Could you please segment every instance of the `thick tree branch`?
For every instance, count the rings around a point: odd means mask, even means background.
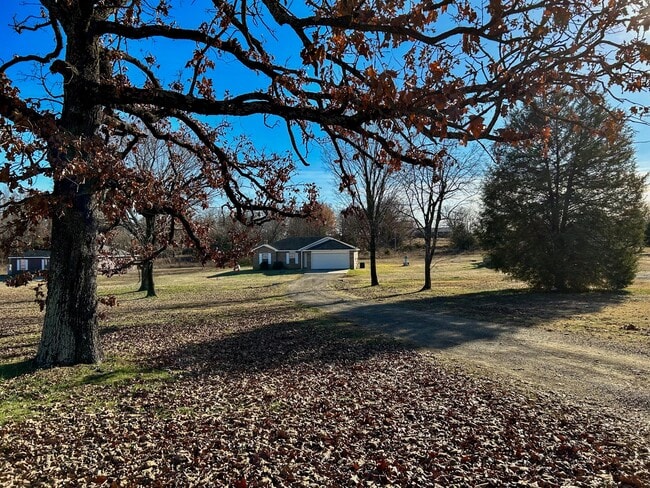
[[[13,59],[1,65],[0,66],[0,73],[4,73],[11,67],[20,63],[35,62],[45,64],[57,58],[61,53],[63,49],[63,38],[58,23],[54,20],[49,21],[30,28],[26,26],[16,27],[17,32],[24,30],[39,30],[44,27],[51,25],[55,40],[55,46],[53,50],[44,56],[33,55],[19,56],[14,57]]]

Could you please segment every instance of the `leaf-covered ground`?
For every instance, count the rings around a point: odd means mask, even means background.
[[[386,338],[368,336],[353,325],[331,321],[313,311],[299,308],[285,298],[286,284],[297,275],[247,275],[215,277],[204,271],[167,273],[159,276],[159,298],[147,301],[128,291],[134,277],[124,277],[104,283],[102,290],[119,294],[120,306],[109,311],[103,335],[108,360],[99,367],[84,366],[32,372],[24,361],[34,351],[39,315],[26,309],[28,291],[0,291],[2,380],[0,391],[0,486],[342,486],[650,486],[649,443],[624,424],[566,404],[551,394],[520,391],[441,366],[434,357],[422,355]],[[11,310],[21,312],[18,320],[9,319]]]

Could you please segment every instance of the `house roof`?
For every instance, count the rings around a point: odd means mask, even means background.
[[[322,235],[321,237],[291,237],[279,240],[274,242],[269,245],[277,250],[296,250],[301,249],[323,239]]]
[[[325,240],[319,241],[307,246],[307,249],[312,250],[356,250],[355,246],[343,242],[333,238],[328,238]]]
[[[262,247],[269,247],[277,251],[290,251],[323,250],[353,250],[358,249],[351,245],[330,237],[291,237],[276,241],[270,244],[263,244],[252,250],[256,250]]]
[[[9,256],[9,258],[49,258],[51,254],[49,250],[28,250],[18,256]]]

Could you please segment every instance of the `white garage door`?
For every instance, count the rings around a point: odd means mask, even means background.
[[[348,269],[350,265],[349,251],[333,252],[322,252],[312,251],[311,258],[311,268],[315,270],[332,269]]]

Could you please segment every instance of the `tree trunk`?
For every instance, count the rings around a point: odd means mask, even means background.
[[[148,258],[142,264],[142,276],[141,285],[138,291],[146,291],[147,293],[146,297],[151,297],[156,296],[154,284],[153,271],[153,258]],[[156,219],[156,215],[148,212],[143,212],[142,214],[145,220],[145,240],[144,242],[145,246],[151,245],[152,248],[156,245],[156,235],[155,231]]]
[[[425,236],[425,242],[424,273],[424,283],[421,291],[430,290],[432,286],[431,273],[431,265],[433,257],[433,253],[431,241],[431,236]]]
[[[371,230],[370,237],[369,247],[370,257],[371,284],[371,286],[378,286],[379,284],[376,266],[376,245],[377,239],[375,230]]]
[[[432,288],[431,271],[431,266],[436,249],[440,223],[442,219],[442,204],[446,195],[444,180],[441,185],[441,189],[432,211],[431,215],[435,215],[435,220],[430,220],[427,218],[424,231],[425,247],[425,257],[424,284],[421,290],[422,291],[430,290]]]
[[[51,256],[43,331],[36,359],[38,365],[44,367],[82,363],[95,363],[102,360],[96,310],[96,273],[97,251],[96,247],[97,221],[94,214],[91,194],[78,193],[73,200],[73,205],[60,215],[53,218],[52,227]],[[59,188],[72,185],[60,182],[55,185],[55,193],[61,193]]]
[[[138,291],[147,291],[146,297],[151,297],[156,296],[154,283],[153,272],[154,264],[152,260],[147,260],[142,263],[142,276],[141,283],[140,287]]]
[[[81,96],[90,81],[97,82],[100,78],[101,46],[98,39],[88,32],[89,16],[94,14],[93,4],[87,1],[77,13],[61,18],[66,35],[66,69],[62,71],[64,96],[60,125],[66,134],[59,139],[55,138],[50,142],[48,159],[54,171],[68,170],[67,177],[55,181],[53,195],[56,207],[52,210],[51,254],[45,317],[36,363],[44,367],[99,362],[102,358],[98,327],[96,290],[98,225],[94,199],[96,182],[92,181],[94,162],[92,153],[86,153],[83,145],[78,145],[73,141],[92,140],[101,122],[102,111],[91,96]],[[78,176],[76,168],[68,164],[74,160],[85,160],[88,170]]]

